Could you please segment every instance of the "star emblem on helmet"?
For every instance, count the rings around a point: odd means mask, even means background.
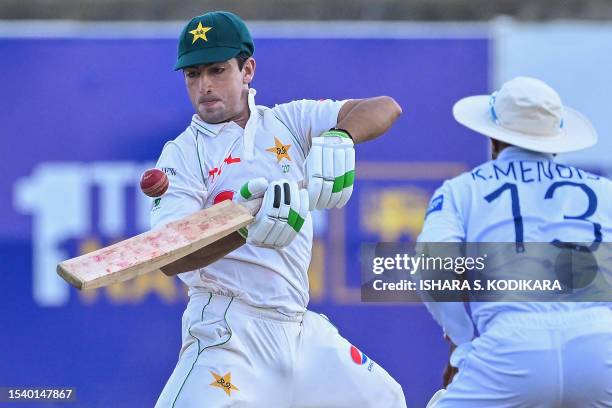
[[[208,31],[212,30],[212,27],[204,27],[201,22],[198,22],[198,26],[193,30],[189,31],[189,33],[193,35],[192,45],[193,44],[199,39],[201,39],[204,41],[208,41],[206,34]]]

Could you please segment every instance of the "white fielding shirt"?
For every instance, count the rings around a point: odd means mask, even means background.
[[[252,161],[245,154],[245,129],[233,122],[209,125],[194,114],[190,126],[174,140],[167,142],[156,165],[169,176],[169,190],[159,199],[153,201],[151,213],[151,228],[155,229],[226,199],[231,199],[248,180],[259,177],[272,181],[284,178],[298,182],[304,180],[305,174],[304,164],[313,139],[336,125],[339,111],[346,101],[315,100],[299,100],[273,107],[257,106],[252,110],[247,128],[255,129]],[[310,264],[313,233],[310,213],[300,232],[291,244],[281,249],[262,248],[246,244],[210,265],[201,269],[179,274],[179,278],[189,287],[189,292],[208,291],[229,296],[235,296],[245,303],[259,307],[273,308],[288,315],[304,312],[309,301],[307,272]]]
[[[612,181],[577,168],[554,162],[552,155],[529,151],[516,147],[508,147],[501,152],[496,160],[489,161],[453,179],[447,181],[433,194],[422,231],[417,242],[516,242],[518,233],[522,242],[550,242],[556,239],[565,242],[589,243],[598,240],[605,243],[612,241],[612,206],[609,201],[612,196]],[[594,303],[586,302],[551,303],[541,302],[470,302],[471,318],[462,303],[427,302],[427,307],[449,337],[458,345],[468,342],[474,335],[472,319],[481,334],[497,313],[508,311],[523,312],[557,312],[592,307]],[[610,278],[610,260],[600,264],[600,273]],[[530,270],[517,270],[517,275],[527,274]],[[608,246],[600,246],[600,250],[609,252]]]

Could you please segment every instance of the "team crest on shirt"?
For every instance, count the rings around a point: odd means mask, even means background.
[[[231,381],[231,371],[222,376],[210,370],[210,372],[214,378],[213,382],[209,384],[210,386],[220,388],[229,396],[231,397],[232,391],[240,391]]]
[[[292,160],[289,154],[289,149],[293,146],[289,144],[285,145],[276,137],[274,137],[275,146],[266,149],[266,151],[270,152],[276,155],[277,163],[280,163],[282,159],[286,159],[291,162]]]

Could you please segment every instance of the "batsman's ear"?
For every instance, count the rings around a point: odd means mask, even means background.
[[[243,74],[243,83],[245,84],[249,84],[251,83],[253,79],[255,74],[256,64],[255,60],[253,57],[249,57],[245,62],[242,70]]]

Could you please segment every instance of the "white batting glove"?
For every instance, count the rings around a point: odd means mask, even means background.
[[[247,227],[247,231],[239,231],[246,239],[248,244],[272,248],[281,248],[289,245],[301,229],[308,214],[308,194],[306,190],[299,188],[296,182],[283,179],[268,184],[263,177],[249,181],[242,189],[237,200],[249,200],[263,196],[263,200],[261,208],[255,217],[255,222]],[[264,184],[261,180],[265,181],[266,186],[263,190]]]
[[[264,177],[258,177],[250,180],[242,186],[238,194],[234,196],[234,201],[238,203],[245,203],[250,202],[246,206],[254,216],[259,206],[256,201],[261,201],[270,183]],[[237,231],[241,236],[246,239],[248,235],[248,230],[246,226]]]
[[[346,204],[352,193],[355,174],[355,155],[354,144],[348,132],[338,129],[333,129],[323,133],[320,137],[312,138],[312,146],[306,162],[306,168],[307,186],[309,198],[309,210],[320,209],[341,208]]]

